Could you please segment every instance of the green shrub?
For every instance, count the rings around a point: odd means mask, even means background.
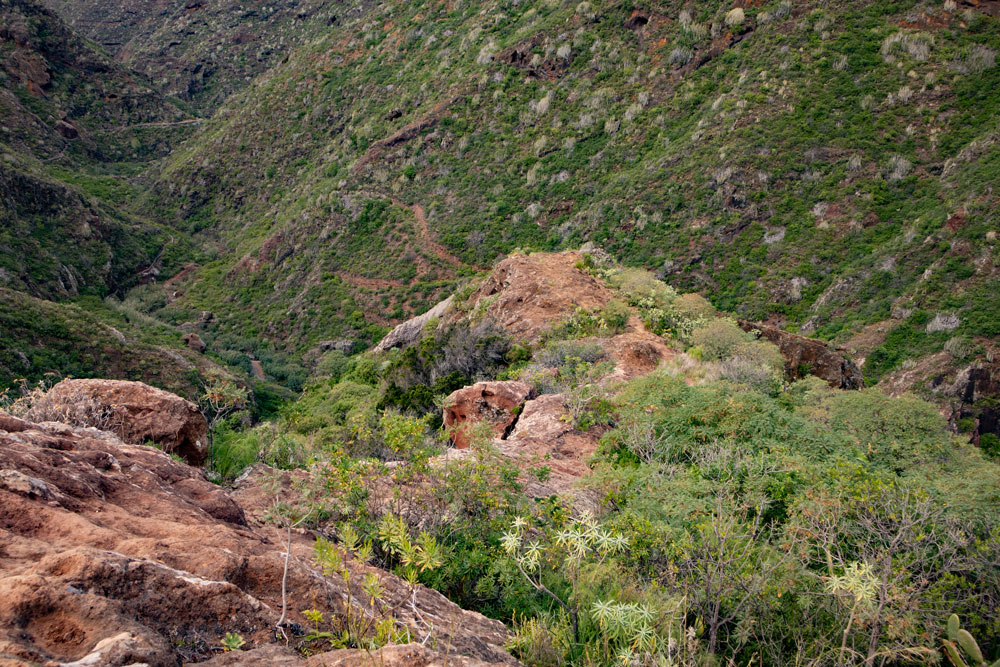
[[[552,341],[534,353],[533,360],[544,366],[556,368],[563,366],[569,359],[574,358],[589,363],[597,362],[605,357],[604,347],[597,341]]]
[[[983,452],[992,458],[1000,458],[1000,437],[992,433],[984,433],[980,435],[979,446]]]
[[[691,334],[691,344],[701,349],[703,358],[708,361],[718,361],[739,356],[743,350],[755,342],[754,337],[741,329],[733,320],[720,318],[712,320],[693,330]]]
[[[685,319],[693,321],[712,318],[717,316],[717,312],[710,302],[699,294],[695,293],[686,293],[678,296],[671,304],[675,313]]]

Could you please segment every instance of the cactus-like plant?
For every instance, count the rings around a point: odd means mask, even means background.
[[[959,617],[955,614],[951,614],[947,622],[947,639],[942,640],[946,656],[954,667],[1000,667],[1000,659],[987,665],[984,659],[982,652],[974,638],[967,630],[960,628]]]

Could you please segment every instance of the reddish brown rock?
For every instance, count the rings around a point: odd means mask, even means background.
[[[444,426],[450,430],[452,440],[458,449],[468,448],[470,441],[469,428],[478,423],[486,423],[490,425],[495,436],[499,438],[504,437],[517,418],[517,414],[525,401],[533,396],[533,389],[526,383],[515,381],[494,381],[477,383],[454,392],[446,399],[444,411]]]
[[[557,495],[571,500],[577,509],[598,510],[598,497],[577,483],[591,473],[587,462],[596,450],[602,433],[597,430],[582,432],[576,429],[566,405],[566,397],[562,394],[545,394],[526,402],[510,434],[504,439],[496,439],[493,443],[499,453],[511,460],[522,472],[520,479],[526,495],[536,498],[546,498]],[[443,463],[471,455],[469,450],[451,449],[439,461]]]
[[[139,444],[151,441],[162,447],[165,452],[177,454],[193,465],[201,465],[207,456],[207,422],[196,405],[176,395],[139,382],[97,379],[73,379],[60,382],[47,392],[33,407],[26,417],[33,421],[62,421],[73,424],[91,426],[113,432],[126,442]]]
[[[104,431],[49,422],[40,424],[5,418],[1,422],[16,432],[0,431],[0,663],[7,665],[70,663],[115,667],[137,663],[172,667],[216,658],[211,664],[359,665],[357,652],[332,652],[326,662],[298,658],[275,639],[275,625],[281,615],[286,532],[275,527],[248,522],[242,509],[227,492],[207,481],[201,471],[177,461],[155,448],[131,445]],[[501,623],[461,609],[430,588],[412,588],[392,574],[347,559],[353,591],[372,573],[380,577],[397,619],[419,643],[428,638],[431,619],[435,649],[448,657],[442,660],[417,648],[385,649],[386,664],[444,665],[514,664],[503,646],[508,633]],[[343,613],[348,589],[339,576],[328,580],[319,573],[312,559],[313,534],[296,530],[292,534],[287,583],[290,622],[306,626],[301,610],[315,606],[328,616]],[[221,656],[221,638],[228,632],[238,633],[247,641],[244,653]],[[292,650],[302,639],[289,629]]]
[[[611,375],[611,380],[627,380],[644,375],[654,370],[663,362],[673,358],[675,351],[666,344],[662,338],[646,330],[636,316],[629,322],[629,331],[601,341],[606,353],[616,363],[615,372]]]
[[[576,266],[583,256],[578,252],[526,255],[514,254],[500,262],[479,289],[469,300],[474,304],[484,306],[486,316],[492,318],[514,338],[523,341],[537,341],[542,333],[568,318],[580,307],[590,311],[602,308],[613,299],[613,293],[598,280]]]
[[[785,331],[776,327],[744,320],[738,320],[740,327],[746,331],[759,331],[762,338],[776,345],[786,360],[785,366],[787,374],[794,379],[798,378],[803,374],[810,374],[825,380],[834,388],[851,389],[861,389],[864,385],[864,380],[860,370],[843,352],[830,347],[823,341],[809,338]]]
[[[587,462],[597,449],[601,433],[597,432],[582,432],[576,429],[566,407],[566,397],[561,394],[548,394],[527,402],[512,433],[500,446],[501,452],[515,460],[527,471],[525,492],[538,497],[547,497],[551,495],[567,495],[576,499],[580,506],[596,505],[596,501],[578,487],[576,482],[591,473]],[[540,480],[537,474],[541,468],[546,472]]]
[[[207,346],[197,333],[192,332],[186,334],[182,337],[182,341],[192,350],[199,353],[205,353]]]

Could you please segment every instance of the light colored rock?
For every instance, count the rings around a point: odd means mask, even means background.
[[[397,326],[384,337],[375,348],[376,351],[385,351],[398,347],[406,347],[418,341],[427,322],[435,318],[442,318],[450,311],[453,300],[453,295],[440,302],[426,312]]]
[[[558,495],[572,497],[578,508],[596,509],[597,499],[577,486],[577,482],[591,473],[587,462],[598,448],[600,432],[581,432],[576,429],[566,407],[566,397],[561,394],[546,394],[526,403],[514,429],[507,439],[497,444],[501,452],[515,461],[526,472],[522,480],[525,485],[525,493],[540,498]]]

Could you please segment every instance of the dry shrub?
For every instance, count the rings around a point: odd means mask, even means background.
[[[53,421],[81,427],[91,427],[113,433],[123,440],[127,439],[127,411],[116,409],[116,406],[99,403],[90,395],[81,391],[76,391],[68,397],[62,396],[57,402],[46,393],[33,397],[30,408],[24,412],[24,419],[35,422]]]

